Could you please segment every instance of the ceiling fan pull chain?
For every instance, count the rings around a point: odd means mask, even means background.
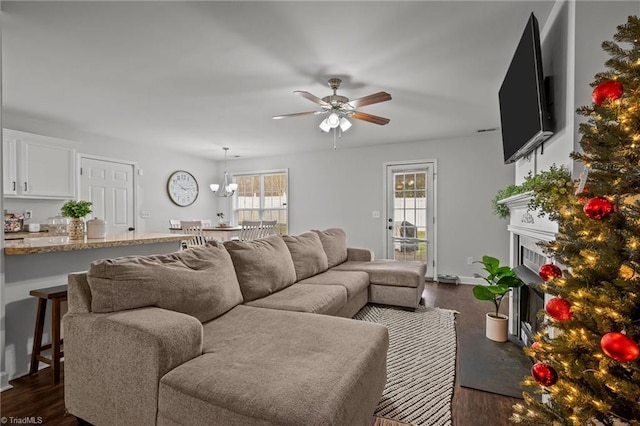
[[[335,150],[337,149],[336,144],[337,136],[336,138],[337,130],[336,128],[332,129],[334,130],[334,140],[333,149]]]

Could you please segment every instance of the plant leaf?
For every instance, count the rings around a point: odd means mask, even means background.
[[[494,287],[492,286],[476,285],[478,286],[474,286],[473,290],[472,290],[475,297],[479,300],[484,300],[493,301],[494,299],[494,295],[489,289]]]

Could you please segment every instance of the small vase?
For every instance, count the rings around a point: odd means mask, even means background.
[[[486,337],[491,340],[498,342],[506,342],[508,337],[508,316],[499,313],[499,317],[495,317],[495,313],[486,313]]]
[[[70,239],[83,239],[85,234],[85,223],[83,218],[72,218],[69,223],[67,228],[68,230],[68,235]]]

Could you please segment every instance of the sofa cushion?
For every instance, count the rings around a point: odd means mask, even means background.
[[[331,228],[323,231],[316,230],[312,230],[317,233],[321,241],[324,250],[327,256],[329,269],[347,260],[347,249],[346,234],[341,228]]]
[[[328,261],[320,239],[317,233],[313,232],[306,232],[297,236],[284,235],[283,239],[289,249],[293,261],[296,274],[296,282],[328,270]]]
[[[249,241],[228,241],[223,244],[230,253],[245,303],[266,296],[291,285],[296,281],[296,273],[290,252],[280,235],[273,235],[268,237]]]
[[[363,271],[368,273],[370,283],[389,286],[418,288],[421,283],[424,284],[426,271],[426,263],[417,261],[400,261],[380,259],[368,262],[349,261],[336,266],[333,270],[340,271]]]
[[[360,292],[367,289],[369,285],[369,276],[366,272],[360,271],[343,271],[330,270],[298,282],[298,284],[303,284],[326,285],[333,286],[338,285],[344,287],[347,292],[347,297],[349,301]]]
[[[335,315],[347,302],[347,291],[343,286],[335,285],[331,286],[323,285],[310,285],[297,283],[293,285],[268,296],[246,303],[246,305],[256,307],[330,315]]]
[[[191,315],[204,322],[217,317],[242,302],[242,296],[230,256],[223,246],[214,241],[204,246],[199,246],[171,254],[147,256],[130,256],[93,261],[87,275],[88,284],[91,290],[91,311],[96,312],[112,312],[148,306],[154,306]]]
[[[192,425],[220,424],[229,425],[274,425],[289,426],[312,425],[334,425],[367,426],[371,424],[374,410],[380,399],[386,379],[386,357],[388,346],[388,333],[385,327],[377,324],[327,316],[256,308],[241,304],[222,317],[204,325],[204,354],[168,372],[161,380],[159,389],[158,420],[159,425],[187,424]]]

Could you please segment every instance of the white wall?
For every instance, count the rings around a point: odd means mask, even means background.
[[[514,172],[514,165],[503,165],[501,140],[498,131],[464,138],[396,144],[348,149],[348,132],[342,137],[337,150],[330,149],[331,141],[327,140],[327,150],[265,158],[229,161],[229,173],[289,168],[289,233],[296,234],[307,230],[340,227],[346,229],[349,245],[371,248],[377,258],[384,258],[385,215],[383,211],[384,163],[407,160],[436,159],[438,168],[437,187],[438,259],[438,274],[453,274],[467,277],[480,270],[478,265],[467,265],[467,257],[478,259],[485,254],[492,254],[506,262],[508,258],[506,223],[492,214],[490,201],[498,190],[510,183]],[[382,217],[378,219],[371,218],[374,210],[382,211]]]
[[[159,150],[141,146],[131,142],[109,140],[73,129],[64,128],[51,123],[29,119],[5,112],[4,123],[5,128],[65,139],[76,143],[76,152],[101,156],[126,161],[135,162],[144,175],[138,176],[137,197],[137,230],[143,232],[168,232],[168,219],[216,219],[215,215],[217,199],[209,189],[209,184],[220,180],[220,165],[211,160],[199,158],[197,155],[180,152],[179,147],[174,151]],[[185,170],[191,172],[199,183],[200,193],[195,203],[187,207],[179,207],[172,203],[167,194],[166,186],[169,175],[176,170]],[[21,212],[28,209],[33,211],[34,217],[33,222],[45,223],[46,219],[59,213],[64,200],[34,200],[5,198],[3,207],[11,212]],[[146,219],[140,217],[140,211],[151,211],[151,217]]]

